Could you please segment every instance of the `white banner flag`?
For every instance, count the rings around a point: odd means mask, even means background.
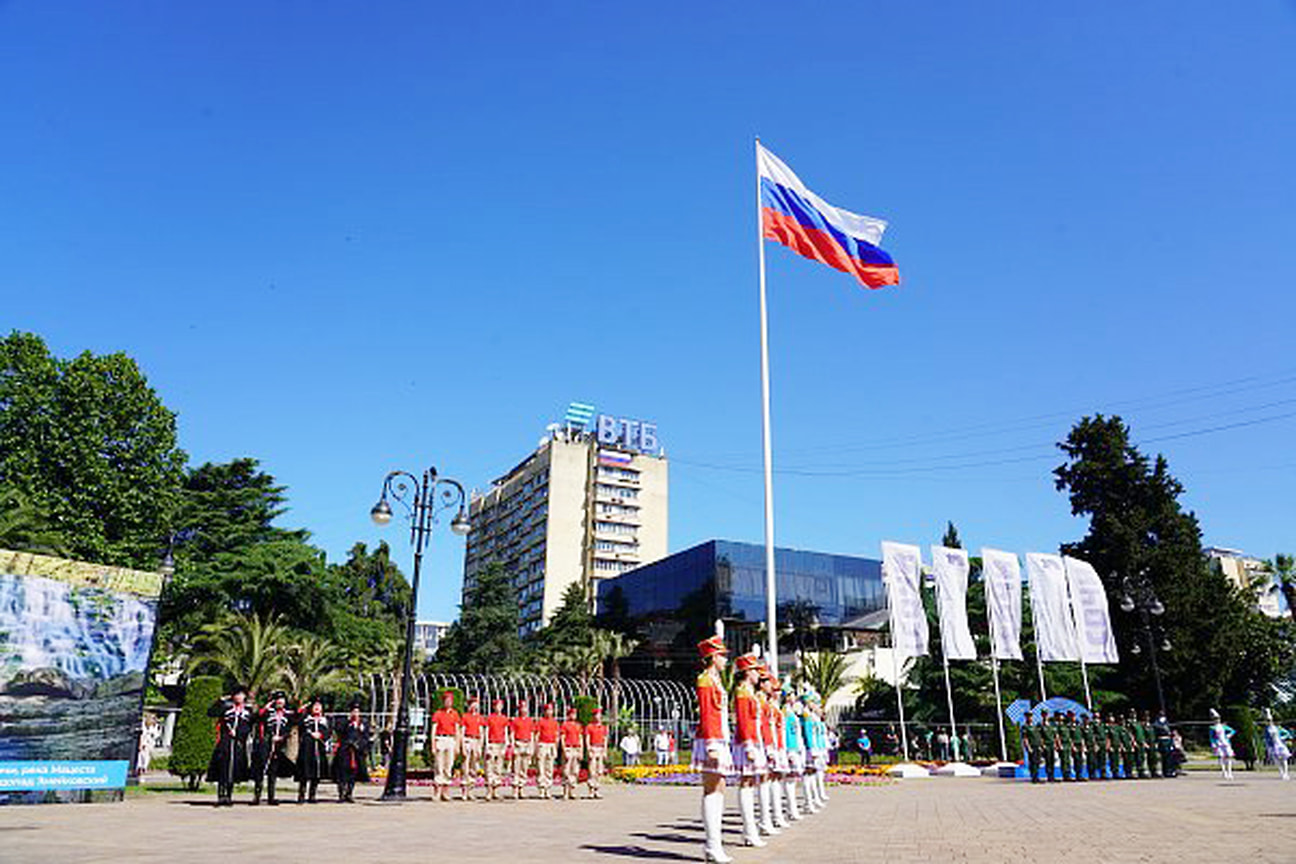
[[[1062,559],[1058,555],[1039,553],[1028,553],[1026,557],[1028,583],[1030,587],[1034,632],[1041,662],[1079,661],[1080,657],[1074,625],[1068,602],[1066,578]]]
[[[917,546],[884,541],[882,545],[883,561],[883,577],[887,587],[893,631],[893,649],[899,662],[914,656],[927,655],[928,633],[926,615],[921,598],[921,552]]]
[[[931,551],[937,594],[941,639],[945,657],[954,660],[976,660],[975,643],[969,629],[966,611],[966,600],[968,577],[970,566],[966,550],[932,546]]]
[[[1070,603],[1081,656],[1086,663],[1112,664],[1119,663],[1119,656],[1111,625],[1108,601],[1104,586],[1096,571],[1088,562],[1069,557],[1064,557],[1064,567],[1070,595]]]
[[[1020,566],[1016,554],[987,548],[982,548],[982,558],[987,610],[990,624],[993,657],[997,659],[1021,660],[1020,635],[1022,623]]]

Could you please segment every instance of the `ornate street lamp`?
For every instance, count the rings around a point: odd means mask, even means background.
[[[446,509],[457,508],[449,528],[457,535],[466,535],[472,529],[466,510],[467,498],[463,487],[457,480],[439,477],[435,468],[429,468],[419,477],[404,471],[391,471],[384,480],[380,498],[369,513],[375,525],[384,526],[392,522],[393,512],[390,501],[399,502],[409,514],[411,525],[410,541],[414,549],[414,563],[410,601],[407,608],[405,643],[401,683],[392,740],[392,753],[382,801],[405,800],[410,732],[409,721],[409,706],[418,594],[423,553],[438,515]]]
[[[1126,575],[1119,578],[1122,589],[1118,607],[1126,614],[1137,612],[1140,618],[1140,624],[1137,628],[1136,640],[1130,650],[1134,656],[1142,655],[1143,647],[1137,640],[1141,637],[1146,639],[1150,664],[1153,674],[1160,713],[1164,715],[1166,711],[1162,682],[1157,656],[1158,650],[1169,651],[1172,647],[1170,640],[1166,637],[1158,620],[1166,611],[1164,604],[1157,597],[1152,587],[1145,568],[1141,568],[1136,575]]]

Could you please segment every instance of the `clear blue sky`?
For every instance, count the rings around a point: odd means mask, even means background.
[[[758,135],[828,201],[891,221],[886,241],[905,279],[902,288],[865,293],[848,277],[769,246],[776,462],[777,484],[779,544],[876,557],[882,538],[932,543],[952,518],[969,546],[1049,550],[1084,533],[1047,473],[1059,461],[1049,448],[1083,412],[1120,411],[1149,450],[1166,453],[1211,541],[1266,555],[1295,548],[1296,328],[1296,4],[1114,1],[1061,9],[1021,3],[546,3],[54,3],[0,2],[0,328],[37,331],[61,354],[123,350],[136,357],[180,421],[183,443],[195,462],[254,455],[291,490],[287,525],[308,527],[332,557],[382,536],[366,518],[386,469],[430,465],[480,488],[523,456],[571,399],[655,421],[672,460],[671,548],[715,537],[759,541],[762,530],[752,136]],[[422,614],[449,619],[457,613],[462,543],[442,530],[429,561]],[[388,529],[403,560],[405,536]]]

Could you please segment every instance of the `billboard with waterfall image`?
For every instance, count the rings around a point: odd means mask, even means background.
[[[145,680],[154,634],[162,575],[0,549],[0,803],[84,800],[92,790],[121,789],[137,749]]]

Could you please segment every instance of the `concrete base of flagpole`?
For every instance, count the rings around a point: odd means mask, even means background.
[[[966,777],[981,777],[981,772],[972,766],[960,761],[948,763],[935,769],[933,773],[937,776]]]
[[[1015,777],[1015,772],[1019,767],[1019,763],[1001,761],[993,764],[982,769],[982,773],[987,776],[993,776],[1011,779]]]
[[[900,779],[916,779],[929,778],[933,775],[926,768],[918,764],[912,763],[898,763],[891,768],[888,772],[889,775]]]

